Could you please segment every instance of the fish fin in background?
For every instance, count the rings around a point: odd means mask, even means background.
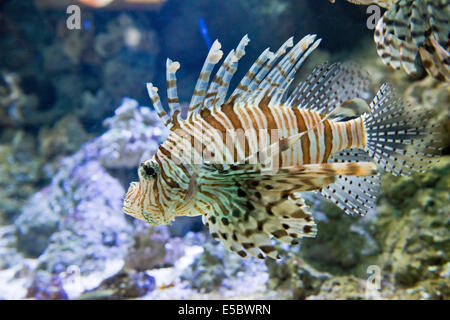
[[[298,108],[304,108],[321,113],[329,113],[337,106],[351,99],[359,98],[367,100],[370,96],[369,90],[370,84],[369,74],[356,64],[350,63],[325,63],[315,67],[306,80],[299,83],[288,98],[287,103],[288,104]]]
[[[418,57],[418,45],[422,42],[421,38],[425,37],[426,27],[425,22],[422,17],[415,19],[416,23],[411,24],[408,22],[414,15],[414,17],[422,11],[423,4],[417,4],[413,6],[401,4],[394,4],[384,15],[380,20],[376,27],[374,39],[377,45],[378,52],[384,63],[395,69],[399,69],[403,67],[407,74],[414,77],[418,77],[424,72]]]
[[[422,62],[426,68],[427,73],[440,81],[446,82],[450,82],[450,55],[449,51],[444,49],[434,38],[430,38],[425,41],[425,45],[419,49],[419,51]]]
[[[377,47],[378,53],[384,63],[395,69],[403,68],[408,75],[415,77],[421,76],[424,69],[432,76],[441,81],[448,81],[449,60],[442,57],[448,56],[450,25],[449,21],[450,13],[450,7],[447,0],[421,0],[419,1],[398,1],[389,8],[377,24],[374,37]]]
[[[363,216],[371,209],[376,207],[376,199],[380,186],[380,179],[379,175],[369,175],[364,177],[350,176],[338,176],[335,182],[321,189],[320,191],[323,196],[335,204],[341,209],[348,214],[357,214]],[[369,162],[373,160],[363,149],[348,149],[347,150],[337,153],[330,157],[329,162],[344,163],[352,161],[362,161]]]
[[[423,69],[418,57],[418,48],[411,39],[409,36],[408,41],[402,40],[394,33],[394,25],[396,20],[389,20],[389,10],[379,21],[376,27],[374,38],[376,45],[378,54],[384,63],[394,69],[398,70],[403,67],[403,68],[408,75],[412,77],[420,77],[423,73]]]
[[[395,0],[347,0],[348,2],[356,4],[365,5],[374,4],[379,6],[383,8],[388,8],[392,5]],[[334,0],[329,0],[333,3],[334,3]]]
[[[409,175],[415,172],[422,172],[437,161],[442,149],[442,140],[436,125],[428,124],[433,114],[429,111],[404,104],[401,99],[397,98],[395,92],[388,84],[384,84],[379,91],[371,103],[371,107],[372,113],[364,117],[364,125],[366,129],[366,142],[368,154],[380,165],[387,171],[395,175]]]

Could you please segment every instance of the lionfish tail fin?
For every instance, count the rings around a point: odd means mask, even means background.
[[[380,89],[371,104],[372,113],[365,116],[364,121],[366,129],[366,148],[370,156],[387,171],[395,175],[409,175],[415,172],[422,172],[435,163],[442,150],[442,144],[436,125],[430,124],[431,112],[404,104],[401,99],[397,98],[393,90],[388,84],[384,84]]]

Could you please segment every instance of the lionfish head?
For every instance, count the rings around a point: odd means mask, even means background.
[[[160,175],[160,170],[158,163],[153,160],[142,161],[138,170],[139,181],[131,183],[125,197],[123,204],[123,212],[132,216],[138,219],[143,220],[152,225],[167,224],[174,218],[159,204],[154,200],[159,198],[158,184],[157,181]]]

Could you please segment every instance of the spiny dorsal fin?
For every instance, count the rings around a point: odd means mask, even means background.
[[[368,73],[356,64],[348,63],[333,63],[335,64],[324,63],[324,64],[316,66],[312,72],[305,81],[300,82],[288,98],[286,104],[294,107],[303,108],[326,114],[332,111],[338,105],[351,99],[357,98],[368,99],[370,94],[369,92],[370,82]]]
[[[179,62],[174,62],[168,58],[166,62],[166,68],[167,90],[168,100],[171,122],[174,123],[177,121],[181,120],[181,108],[178,97],[177,86],[176,73],[180,66]]]
[[[197,81],[191,101],[189,107],[189,113],[193,113],[202,107],[205,97],[211,73],[215,65],[219,62],[222,57],[223,53],[221,49],[221,44],[217,39],[211,47],[207,57],[202,68],[199,78]]]

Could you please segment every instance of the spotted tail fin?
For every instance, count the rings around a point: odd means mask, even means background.
[[[409,175],[415,172],[422,172],[435,162],[436,158],[441,152],[441,144],[436,128],[432,125],[426,124],[430,121],[431,112],[404,104],[401,100],[397,98],[393,90],[388,84],[384,84],[379,91],[371,104],[372,113],[364,116],[364,124],[366,129],[367,151],[372,158],[387,171],[395,175]]]

